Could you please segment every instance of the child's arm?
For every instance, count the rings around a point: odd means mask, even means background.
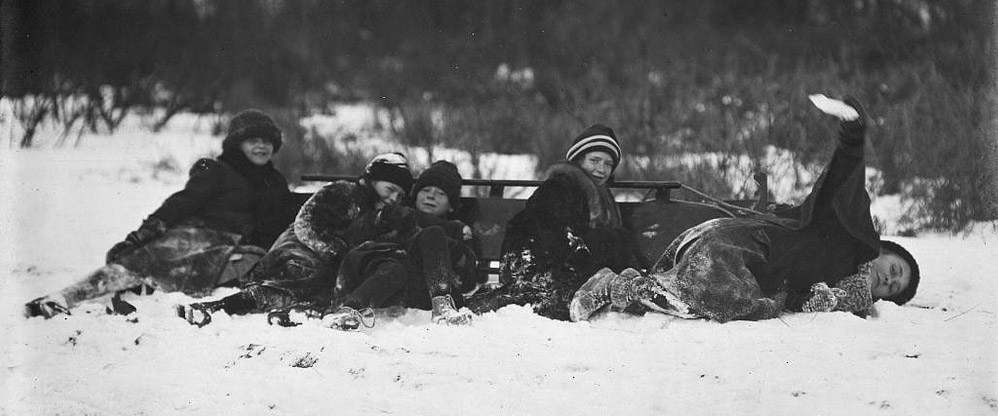
[[[189,178],[184,188],[168,197],[163,203],[150,217],[159,219],[169,226],[173,226],[198,212],[214,197],[218,195],[218,189],[220,185],[221,172],[222,166],[220,162],[210,159],[201,159],[190,169]]]
[[[310,198],[302,207],[295,219],[293,226],[296,237],[309,248],[318,253],[343,253],[351,246],[347,240],[346,233],[352,222],[360,216],[360,208],[354,198],[353,191],[356,185],[345,181],[338,181],[323,187]]]

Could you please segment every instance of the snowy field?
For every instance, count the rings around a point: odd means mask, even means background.
[[[135,227],[168,195],[182,187],[186,170],[198,156],[216,152],[221,139],[211,138],[200,120],[179,118],[180,127],[153,137],[140,128],[124,128],[112,137],[85,137],[80,147],[18,151],[0,141],[0,347],[0,415],[316,414],[479,415],[662,415],[666,414],[959,415],[998,414],[998,301],[998,231],[987,223],[964,235],[940,234],[898,239],[920,260],[923,280],[918,296],[906,308],[880,303],[878,317],[865,320],[843,313],[788,315],[774,321],[719,323],[676,320],[654,314],[638,318],[612,314],[590,324],[549,321],[516,306],[477,317],[470,328],[431,325],[428,312],[410,311],[399,317],[379,316],[376,328],[348,334],[308,325],[295,328],[268,327],[263,315],[230,317],[218,313],[211,325],[199,329],[172,315],[173,305],[193,301],[181,294],[127,295],[139,312],[129,317],[105,315],[103,300],[82,305],[72,315],[49,320],[22,318],[20,305],[82,277],[101,263],[107,249]],[[221,297],[233,291],[225,288],[212,297]]]

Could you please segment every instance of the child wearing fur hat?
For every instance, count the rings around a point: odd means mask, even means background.
[[[468,302],[475,312],[493,310],[508,304],[531,305],[536,313],[550,318],[568,320],[568,304],[573,294],[592,274],[605,266],[619,271],[635,262],[629,248],[632,244],[623,229],[621,215],[610,189],[614,172],[621,161],[621,149],[613,129],[601,124],[596,124],[589,127],[576,137],[566,153],[566,163],[556,164],[548,170],[546,178],[526,202],[526,207],[508,222],[501,252],[499,277],[501,285],[493,291],[476,296]]]
[[[386,153],[373,158],[358,181],[337,181],[324,186],[303,204],[295,219],[280,236],[249,276],[249,281],[240,292],[218,301],[201,303],[178,307],[178,314],[196,324],[203,324],[210,320],[210,313],[220,309],[230,313],[245,313],[286,309],[299,304],[328,303],[332,297],[336,273],[344,256],[350,249],[367,240],[389,239],[397,237],[391,227],[402,227],[395,222],[405,220],[389,214],[393,207],[401,203],[412,186],[413,180],[406,158],[401,153]]]
[[[167,291],[181,291],[193,295],[203,295],[221,283],[238,278],[255,263],[269,246],[294,215],[286,180],[273,166],[272,157],[282,146],[282,133],[271,117],[259,110],[247,110],[239,113],[230,120],[221,155],[214,159],[201,159],[192,167],[184,189],[172,195],[135,230],[108,251],[105,265],[81,281],[54,294],[34,300],[25,306],[26,316],[51,316],[68,310],[83,301],[145,284]]]

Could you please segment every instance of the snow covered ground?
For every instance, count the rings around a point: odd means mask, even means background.
[[[84,304],[71,315],[50,320],[21,318],[21,304],[80,278],[100,264],[106,251],[183,184],[185,172],[195,158],[218,148],[219,139],[208,136],[205,120],[180,118],[181,127],[153,137],[140,128],[126,128],[111,137],[86,137],[79,148],[0,151],[0,415],[49,414],[275,414],[525,415],[570,414],[818,414],[823,415],[998,414],[998,301],[998,230],[984,223],[968,234],[896,238],[920,260],[923,280],[918,296],[906,308],[881,303],[879,317],[865,320],[843,313],[788,315],[778,320],[720,324],[650,315],[638,318],[614,314],[595,322],[571,324],[537,317],[524,308],[510,307],[478,317],[470,328],[431,325],[428,312],[410,311],[399,317],[379,316],[375,328],[347,334],[309,325],[295,328],[270,327],[261,315],[230,317],[219,314],[208,327],[197,328],[172,315],[173,305],[193,300],[181,294],[127,295],[139,312],[129,317],[105,315],[103,301]],[[232,291],[224,288],[213,295],[218,298]]]

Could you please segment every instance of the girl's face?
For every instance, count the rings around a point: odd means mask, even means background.
[[[896,295],[905,289],[910,282],[911,276],[911,270],[910,266],[903,258],[896,254],[888,251],[883,251],[880,256],[873,260],[872,268],[870,276],[871,290],[872,294],[875,299],[880,299],[890,297]]]
[[[415,208],[420,211],[438,217],[442,217],[451,211],[451,205],[448,197],[443,190],[436,186],[428,185],[420,189],[417,193],[415,200]]]
[[[606,183],[613,171],[613,159],[611,155],[604,151],[595,150],[585,154],[579,162],[579,166],[595,180],[597,184],[602,185]]]
[[[240,149],[246,156],[249,161],[255,165],[260,166],[266,165],[272,158],[274,150],[274,146],[272,142],[262,138],[257,137],[248,139],[242,141],[240,145]]]
[[[387,181],[375,180],[370,184],[377,194],[379,199],[375,204],[375,209],[381,209],[390,205],[396,205],[405,197],[406,193],[399,185]]]

